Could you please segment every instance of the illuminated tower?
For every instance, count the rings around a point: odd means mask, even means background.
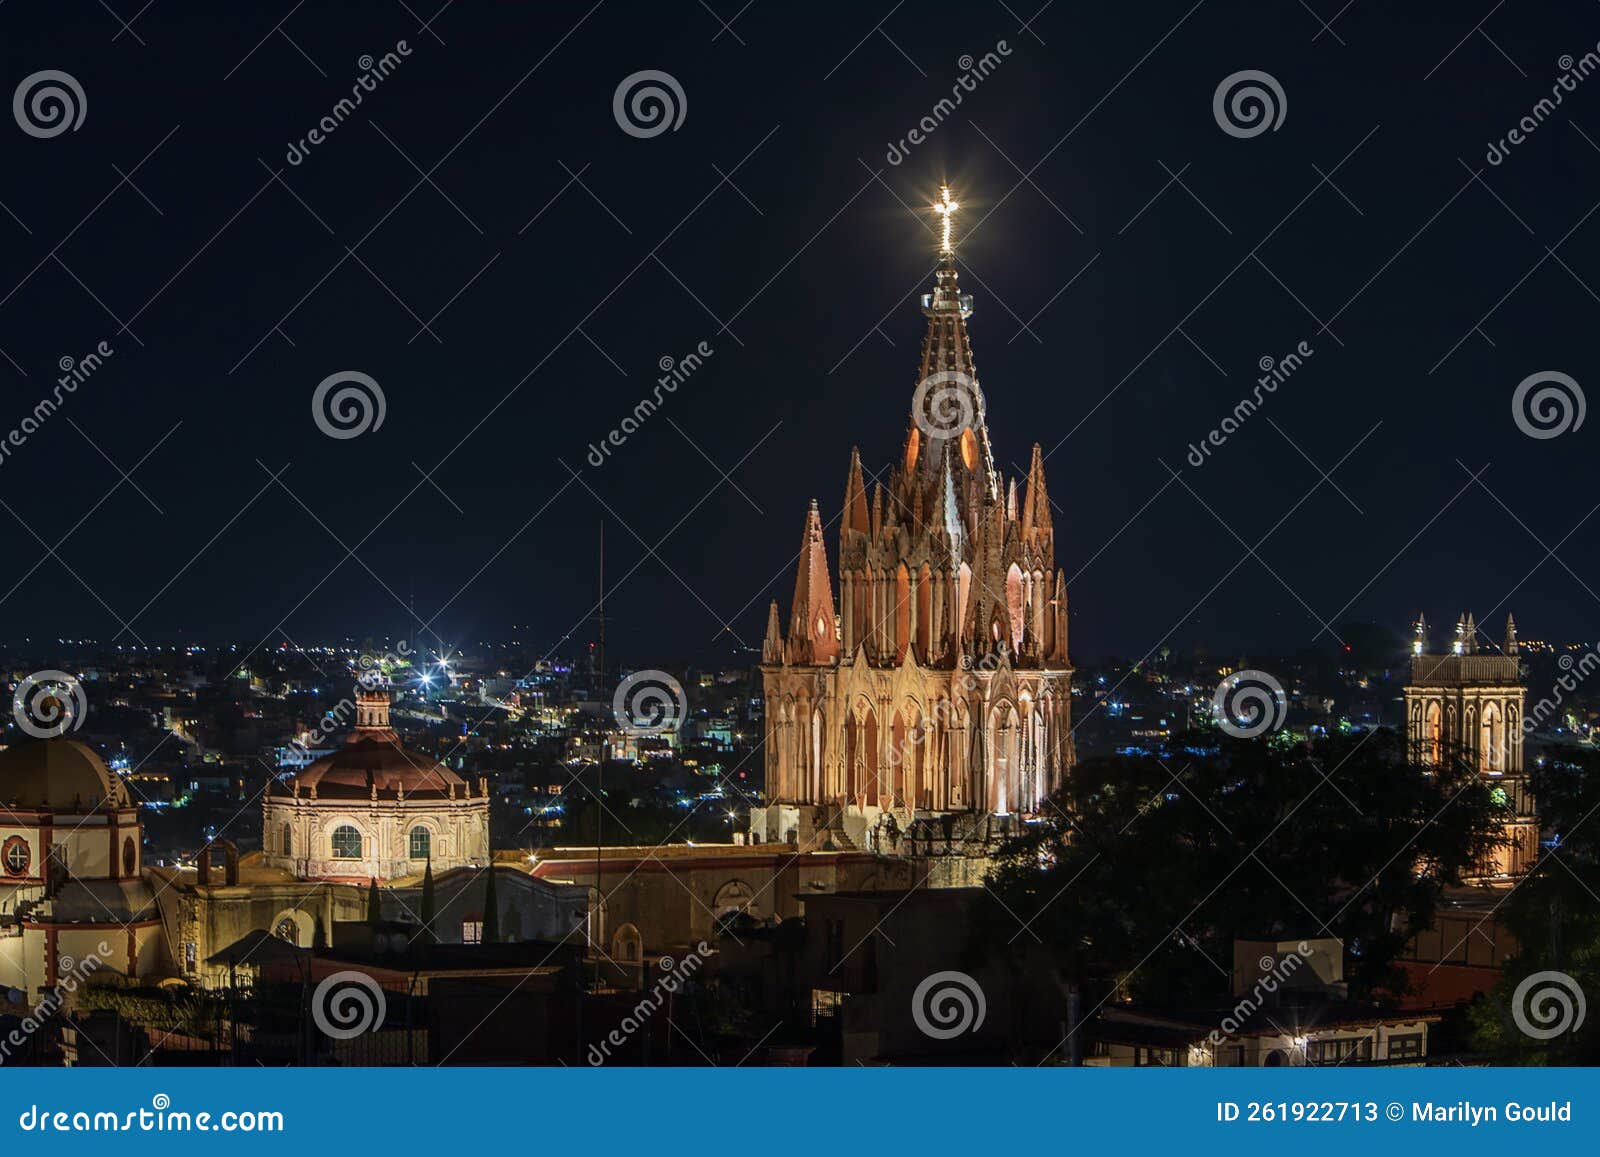
[[[903,851],[980,830],[990,839],[1035,810],[1060,786],[1072,762],[1066,588],[1054,561],[1053,525],[1042,450],[1036,443],[1021,489],[997,470],[967,326],[973,298],[959,291],[952,224],[958,207],[946,185],[933,209],[940,219],[940,259],[932,291],[921,298],[927,328],[902,452],[869,490],[860,452],[851,450],[839,529],[837,588],[831,578],[820,510],[814,501],[807,518],[786,634],[775,602],[770,610],[762,666],[767,711],[766,780],[769,805],[751,816],[754,838]]]
[[[1514,815],[1504,829],[1510,845],[1497,851],[1494,864],[1486,866],[1486,875],[1519,877],[1538,859],[1538,820],[1523,765],[1524,697],[1514,620],[1508,615],[1504,640],[1497,653],[1480,651],[1476,623],[1469,612],[1458,619],[1449,654],[1427,654],[1426,622],[1420,615],[1416,623],[1410,679],[1404,689],[1408,741],[1413,760],[1433,765],[1451,758],[1463,758],[1495,786],[1498,797],[1512,808]]]

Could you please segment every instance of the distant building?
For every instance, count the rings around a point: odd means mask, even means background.
[[[1352,1066],[1372,1064],[1421,1065],[1427,1062],[1429,1028],[1440,1018],[1428,1013],[1389,1010],[1347,997],[1343,971],[1344,943],[1335,937],[1304,941],[1235,941],[1229,999],[1202,1006],[1171,1008],[1134,1003],[1108,1005],[1086,1028],[1085,1064],[1101,1066],[1207,1067]]]
[[[859,852],[796,852],[788,846],[716,844],[633,847],[577,848],[548,848],[524,856],[502,851],[496,857],[503,866],[521,860],[520,868],[537,882],[579,886],[588,897],[586,934],[592,951],[612,966],[615,983],[636,986],[663,955],[679,959],[703,940],[716,941],[723,921],[738,914],[759,922],[775,922],[802,915],[806,898],[845,890],[888,889],[894,897],[925,881],[906,860],[889,860]]]

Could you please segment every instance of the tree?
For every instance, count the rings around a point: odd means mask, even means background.
[[[492,863],[485,871],[485,886],[482,943],[494,943],[500,940],[499,916],[496,892],[495,873]]]
[[[437,943],[437,937],[433,926],[436,910],[435,886],[431,866],[431,855],[426,861],[420,901],[420,917],[422,925],[422,938],[424,943],[429,944]]]
[[[1487,999],[1472,1007],[1470,1018],[1473,1044],[1505,1063],[1567,1065],[1600,1065],[1600,1019],[1590,1009],[1580,1025],[1576,1023],[1577,992],[1600,993],[1600,906],[1593,898],[1600,893],[1600,754],[1591,749],[1556,748],[1529,772],[1542,827],[1550,836],[1548,848],[1528,874],[1514,886],[1494,914],[1520,945]]]
[[[1004,846],[988,883],[1004,906],[995,927],[978,927],[979,943],[1035,945],[1003,910],[1014,912],[1041,941],[1061,988],[1081,990],[1085,1016],[1118,988],[1165,1003],[1214,998],[1226,991],[1235,938],[1298,940],[1334,935],[1346,942],[1346,978],[1359,996],[1403,992],[1406,977],[1394,964],[1414,928],[1429,926],[1443,887],[1458,884],[1498,843],[1503,810],[1479,776],[1459,759],[1437,769],[1411,763],[1401,737],[1381,731],[1296,745],[1283,739],[1234,740],[1212,732],[1175,739],[1172,757],[1109,757],[1084,760],[1026,833]]]
[[[383,919],[378,884],[376,877],[371,877],[367,897],[367,906],[366,921],[369,926],[376,928],[383,924]]]

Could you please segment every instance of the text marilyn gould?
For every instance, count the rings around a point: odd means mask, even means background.
[[[1447,1104],[1427,1102],[1411,1102],[1411,1118],[1413,1122],[1463,1123],[1473,1126],[1501,1121],[1514,1122],[1570,1122],[1572,1118],[1572,1105],[1571,1100],[1540,1105],[1532,1105],[1513,1102],[1502,1105],[1480,1105],[1465,1101]]]

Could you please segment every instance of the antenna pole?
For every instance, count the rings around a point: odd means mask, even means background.
[[[595,810],[596,826],[596,909],[593,920],[596,941],[595,950],[595,969],[596,989],[598,989],[601,976],[602,933],[601,914],[604,898],[602,887],[603,863],[601,828],[603,817],[603,770],[606,754],[606,746],[603,742],[596,771]],[[603,689],[606,684],[605,647],[604,523],[602,519],[599,524],[598,559],[598,677],[603,697]]]

